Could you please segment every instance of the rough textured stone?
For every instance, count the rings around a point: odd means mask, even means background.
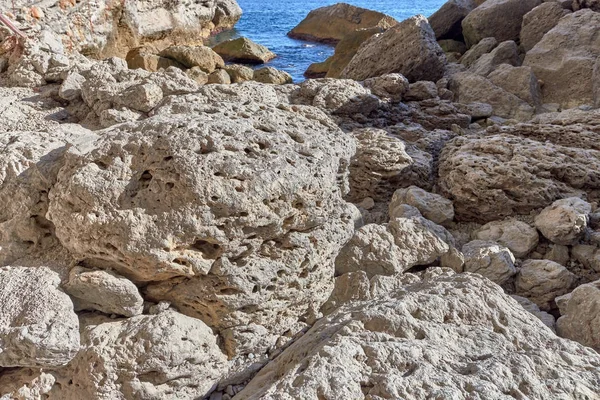
[[[82,343],[81,350],[65,369],[56,372],[57,384],[50,393],[50,399],[63,399],[67,400],[101,398],[112,399],[133,398],[180,399],[203,398],[226,372],[227,359],[217,345],[217,339],[210,328],[200,321],[168,309],[155,315],[143,315],[117,321],[92,316],[82,319]]]
[[[208,76],[207,80],[207,84],[230,84],[231,80],[229,75],[226,70],[222,69],[219,69],[214,71],[209,75]]]
[[[512,252],[515,257],[520,258],[524,257],[537,247],[539,240],[539,236],[536,229],[524,222],[511,218],[504,220],[491,222],[481,227],[474,235],[477,239],[487,241],[493,241],[505,246]]]
[[[409,89],[406,93],[404,97],[405,101],[420,101],[424,100],[431,99],[438,97],[438,89],[435,83],[430,81],[419,81],[414,83],[410,84]]]
[[[572,254],[573,258],[580,262],[585,268],[595,272],[600,273],[600,250],[597,246],[591,245],[583,245],[579,245],[573,246],[572,250]],[[567,254],[568,256],[568,249]]]
[[[541,322],[489,281],[471,274],[441,275],[408,285],[388,295],[391,299],[384,298],[367,301],[353,301],[322,319],[308,332],[260,372],[236,398],[240,399],[340,398],[351,399],[368,397],[377,398],[501,398],[513,395],[539,400],[553,398],[594,398],[598,390],[600,355],[576,343],[558,338]]]
[[[336,259],[336,275],[340,275],[350,272],[364,271],[369,278],[378,275],[392,275],[401,273],[417,265],[427,265],[432,263],[442,255],[449,251],[448,241],[451,235],[442,228],[421,217],[401,218],[393,218],[389,224],[380,225],[370,224],[361,228],[341,251]]]
[[[253,76],[253,80],[263,83],[267,83],[279,85],[290,83],[292,83],[293,79],[287,72],[278,70],[272,67],[265,67],[260,69],[255,70]]]
[[[564,304],[560,306],[561,316],[557,322],[557,333],[561,336],[578,342],[582,344],[593,348],[600,352],[600,280],[592,283],[582,285],[576,288],[565,300]]]
[[[227,65],[223,68],[229,75],[232,83],[239,83],[252,80],[254,75],[254,71],[252,68],[242,65],[232,64],[231,65]]]
[[[146,287],[146,298],[172,301],[182,312],[198,317],[215,329],[238,327],[252,322],[267,326],[279,335],[310,308],[324,301],[333,275],[333,258],[354,230],[353,207],[341,199],[348,189],[347,168],[355,149],[352,137],[341,132],[326,115],[313,107],[280,108],[262,103],[223,102],[215,109],[216,96],[197,104],[184,103],[189,114],[173,113],[174,104],[165,103],[165,110],[156,110],[156,116],[141,122],[117,126],[108,130],[85,152],[68,154],[52,192],[48,214],[63,245],[91,266],[110,267],[126,277],[153,283]],[[206,93],[218,93],[226,88],[206,89]]]
[[[597,12],[600,11],[600,3],[596,0],[572,0],[571,4],[573,8],[573,10],[577,11],[583,9],[588,8],[592,10]]]
[[[533,302],[527,298],[515,295],[510,296],[517,301],[524,309],[532,314],[542,321],[544,324],[554,331],[556,330],[556,321],[553,315],[543,311]]]
[[[563,8],[558,2],[551,1],[547,1],[536,7],[525,15],[523,19],[520,35],[520,44],[525,52],[529,51],[541,40],[546,33],[556,26],[560,19],[572,11]]]
[[[462,20],[478,5],[472,0],[449,0],[437,11],[428,18],[430,24],[436,35],[436,39],[440,40],[445,39],[462,39]]]
[[[381,98],[385,98],[395,102],[400,102],[405,94],[409,89],[409,81],[401,74],[389,74],[378,77],[370,78],[366,79],[363,83],[365,87],[369,88],[373,94]]]
[[[389,208],[390,217],[394,218],[396,214],[395,208],[403,204],[407,204],[418,209],[424,217],[440,225],[446,225],[454,219],[454,209],[451,201],[437,194],[427,192],[419,187],[413,186],[404,189],[400,189],[395,192],[390,203]]]
[[[524,15],[543,2],[540,0],[487,0],[466,16],[462,22],[462,30],[467,46],[470,47],[476,44],[481,40],[488,37],[493,37],[500,42],[508,40],[518,41]]]
[[[498,41],[493,37],[488,37],[481,40],[476,44],[474,45],[461,57],[460,62],[464,66],[469,67],[482,56],[490,52],[498,45]]]
[[[489,241],[475,240],[464,245],[462,249],[465,261],[464,268],[464,272],[470,272],[477,273],[485,277],[498,284],[503,284],[517,272],[514,265],[515,259],[513,255],[509,249],[495,242]]]
[[[110,271],[94,270],[81,267],[74,267],[70,272],[69,280],[64,286],[66,292],[74,298],[75,308],[79,310],[91,309],[100,311],[109,314],[115,314],[130,317],[141,314],[143,310],[143,300],[136,286],[129,280]]]
[[[186,75],[191,79],[200,85],[204,85],[204,84],[208,83],[209,78],[209,74],[202,70],[202,69],[198,67],[194,67],[186,71]]]
[[[258,44],[245,37],[239,37],[241,38],[229,40],[221,43],[212,48],[212,49],[226,61],[249,64],[260,64],[265,63],[276,57],[276,55],[264,46]]]
[[[25,368],[19,369],[5,370],[0,373],[0,400],[35,400],[47,398],[48,394],[52,388],[55,382],[55,378],[51,373],[43,372],[38,369],[32,369]]]
[[[552,205],[544,209],[535,219],[535,225],[545,237],[554,243],[562,245],[571,245],[576,244],[585,233],[589,219],[588,215],[590,214],[592,209],[590,204],[583,200],[575,197],[555,201]]]
[[[345,79],[333,79],[327,78],[325,79],[311,80],[303,82],[300,86],[298,95],[304,99],[309,104],[319,108],[331,114],[344,115],[351,115],[361,113],[366,116],[379,107],[380,103],[379,99],[371,94],[371,92],[356,81]]]
[[[165,69],[170,67],[185,68],[184,65],[173,59],[159,56],[155,49],[146,47],[139,47],[131,50],[127,53],[126,58],[129,69],[136,69],[140,68],[149,71],[155,72],[161,69]]]
[[[600,53],[600,38],[596,33],[600,27],[600,13],[585,9],[568,15],[562,18],[555,27],[545,34],[543,38],[527,53],[523,64],[531,67],[538,78],[543,81],[542,92],[544,103],[558,103],[565,109],[574,107],[584,104],[594,104],[595,98],[598,94],[594,92],[594,65]]]
[[[513,94],[534,107],[539,107],[542,103],[541,89],[537,78],[530,67],[525,66],[519,67],[515,67],[507,64],[503,64],[498,66],[495,70],[488,75],[488,79],[497,86],[508,92]]]
[[[500,43],[490,52],[481,56],[470,66],[469,70],[474,73],[479,75],[486,76],[495,71],[498,66],[502,64],[508,64],[514,66],[520,65],[520,61],[518,52],[518,48],[515,42],[511,40],[512,41],[505,41]]]
[[[73,311],[73,304],[67,295],[59,290],[60,276],[45,267],[32,268],[10,267],[1,267],[0,272],[0,340],[0,367],[54,367],[64,365],[74,357],[79,349],[79,323],[76,315]]]
[[[358,29],[371,28],[376,27],[386,29],[397,24],[396,20],[382,13],[354,6],[344,3],[338,3],[333,5],[319,8],[311,11],[308,16],[289,32],[288,36],[297,39],[331,43],[337,43],[350,33]]]
[[[516,293],[529,299],[539,306],[541,310],[548,311],[555,307],[554,299],[571,291],[573,286],[576,281],[576,276],[561,265],[549,260],[527,260],[522,265],[517,275],[515,283]]]
[[[359,80],[364,80],[368,78],[393,73],[401,73],[411,82],[422,80],[436,81],[442,77],[446,67],[447,61],[444,53],[435,40],[435,35],[425,17],[419,15],[406,20],[389,29],[385,33],[373,36],[362,44],[354,57],[342,72],[341,77]]]
[[[224,62],[220,55],[218,54],[210,48],[205,46],[183,46],[172,46],[165,49],[159,53],[159,56],[175,60],[187,68],[199,67],[199,68],[208,73],[215,71],[215,69],[224,67]]]

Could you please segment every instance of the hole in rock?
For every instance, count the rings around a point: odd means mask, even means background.
[[[215,259],[219,257],[222,253],[220,245],[215,243],[211,243],[205,240],[197,240],[192,244],[190,249],[202,253],[204,258],[209,259]]]

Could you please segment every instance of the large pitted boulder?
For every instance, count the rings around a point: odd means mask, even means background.
[[[142,315],[117,321],[102,317],[86,316],[82,318],[82,339],[81,350],[66,368],[57,373],[57,384],[50,393],[50,399],[81,399],[104,398],[110,399],[129,398],[181,399],[202,398],[209,393],[226,371],[227,358],[217,345],[217,338],[209,327],[197,319],[185,316],[172,310],[167,310],[154,315]]]
[[[453,200],[456,214],[461,219],[475,220],[488,222],[507,216],[529,213],[534,210],[550,206],[556,199],[588,195],[595,199],[595,194],[600,186],[600,180],[596,171],[600,170],[600,145],[593,127],[585,124],[574,124],[558,119],[544,124],[520,124],[500,129],[490,128],[487,137],[459,137],[448,143],[440,155],[439,183],[442,194]]]
[[[541,310],[548,311],[556,307],[554,302],[555,298],[570,292],[577,279],[575,275],[558,263],[548,260],[527,260],[522,265],[516,278],[515,283],[516,293],[521,296],[528,298],[539,306]]]
[[[405,218],[401,217],[392,219],[388,224],[379,225],[371,224],[361,228],[340,252],[335,262],[337,275],[342,275],[349,272],[363,271],[370,277],[377,275],[393,275],[404,272],[414,266],[431,264],[444,254],[448,252],[450,248],[448,243],[453,240],[450,234],[443,228],[422,217],[415,217]]]
[[[592,208],[589,203],[579,198],[575,197],[555,201],[552,205],[544,209],[535,219],[535,225],[545,237],[554,243],[562,245],[575,245],[582,237],[585,234]]]
[[[354,6],[344,3],[338,3],[333,5],[319,8],[311,11],[308,16],[289,32],[288,36],[297,39],[331,43],[336,43],[343,39],[346,35],[358,29],[371,28],[376,27],[386,29],[398,23],[395,19],[382,13]]]
[[[224,67],[224,62],[220,55],[218,54],[210,48],[205,46],[182,46],[181,45],[167,48],[158,54],[159,56],[175,60],[187,68],[198,67],[207,73],[212,73],[215,69]]]
[[[543,2],[540,0],[487,0],[466,16],[462,22],[462,32],[468,47],[475,45],[481,40],[488,37],[493,37],[500,42],[508,40],[519,41],[519,36],[524,15]]]
[[[477,7],[476,1],[470,0],[449,0],[437,11],[428,18],[430,24],[436,35],[436,39],[440,40],[447,39],[462,39],[462,28],[461,24],[463,20],[471,11]]]
[[[464,245],[462,249],[464,256],[464,272],[470,272],[477,273],[500,285],[505,283],[517,272],[514,264],[515,260],[514,256],[509,249],[495,242],[489,241],[475,240]]]
[[[373,36],[362,44],[353,58],[343,71],[340,77],[358,80],[364,80],[368,78],[393,73],[401,73],[412,82],[423,80],[438,81],[444,74],[447,62],[445,54],[436,41],[434,32],[425,17],[419,15],[408,19],[389,29],[385,33]]]
[[[393,218],[395,214],[395,208],[403,204],[412,206],[418,209],[424,217],[432,221],[437,224],[444,225],[450,223],[454,218],[454,209],[451,201],[439,195],[428,192],[416,186],[411,186],[404,189],[400,189],[395,192],[389,206],[390,216]]]
[[[568,15],[559,20],[558,24],[548,32],[542,38],[527,54],[524,61],[524,65],[530,66],[538,78],[543,81],[542,92],[544,103],[558,103],[565,109],[574,107],[584,104],[592,104],[598,100],[598,94],[594,89],[594,83],[597,79],[594,75],[594,66],[600,54],[600,38],[596,33],[600,27],[600,13],[585,9]]]
[[[382,297],[364,301],[356,298],[317,322],[315,326],[261,371],[236,398],[241,400],[264,398],[341,398],[345,399],[380,398],[412,399],[431,398],[497,398],[522,396],[533,399],[570,398],[594,398],[598,392],[600,375],[600,356],[592,350],[571,341],[559,338],[535,316],[529,313],[490,281],[472,274],[453,275],[445,272],[436,276],[432,273],[419,282],[399,284],[400,288],[386,292]]]
[[[530,51],[543,37],[546,33],[556,26],[560,19],[572,11],[564,8],[557,2],[550,1],[543,3],[532,10],[523,17],[522,27],[520,34],[520,43],[525,52]]]
[[[73,304],[68,296],[58,288],[60,284],[60,276],[45,267],[30,268],[12,267],[1,267],[0,275],[0,367],[57,367],[68,363],[79,351],[79,321],[73,310]]]
[[[600,351],[600,281],[582,285],[578,287],[571,293],[565,296],[564,303],[560,305],[561,316],[557,322],[557,333],[561,336],[575,341]]]
[[[466,104],[477,102],[481,102],[491,105],[493,109],[493,114],[500,117],[521,120],[528,120],[532,117],[535,110],[529,104],[513,94],[496,85],[484,77],[470,72],[461,72],[456,74],[452,75],[449,88],[455,94],[455,101]]]
[[[251,322],[269,327],[275,334],[289,329],[289,323],[324,301],[333,278],[333,259],[341,247],[352,236],[354,207],[341,199],[348,189],[348,165],[356,147],[353,138],[345,134],[320,110],[307,106],[280,107],[259,103],[216,103],[217,99],[206,97],[207,104],[184,104],[192,114],[174,114],[157,110],[156,116],[137,123],[119,125],[105,131],[87,151],[68,154],[51,194],[48,216],[55,225],[56,234],[65,247],[92,266],[111,268],[134,281],[151,282],[145,289],[147,298],[170,301],[185,313],[199,318],[215,329],[241,327]],[[227,91],[222,86],[208,92]]]
[[[245,37],[240,37],[240,38],[227,41],[220,43],[212,49],[226,61],[250,64],[260,64],[265,63],[276,57],[276,55],[264,46],[258,44]]]
[[[477,239],[487,241],[493,241],[505,246],[518,258],[523,258],[533,250],[539,244],[539,236],[537,230],[528,224],[524,222],[511,218],[504,220],[491,222],[481,227],[474,235]]]

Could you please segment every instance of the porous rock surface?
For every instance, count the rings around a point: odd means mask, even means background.
[[[582,285],[566,296],[565,304],[560,306],[561,312],[561,316],[557,322],[557,331],[562,336],[591,347],[600,351],[600,314],[598,309],[600,308],[600,281],[594,282]]]
[[[350,301],[316,323],[314,327],[260,372],[235,399],[271,398],[276,399],[303,398],[406,398],[423,399],[435,396],[494,398],[525,396],[534,399],[559,398],[593,398],[596,394],[600,358],[597,353],[574,342],[559,339],[540,321],[488,280],[472,274],[455,275],[445,272],[405,286],[379,299]]]

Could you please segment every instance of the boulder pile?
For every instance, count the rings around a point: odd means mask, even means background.
[[[233,0],[194,3],[128,2],[121,23],[98,25],[96,47],[70,46],[60,31],[83,6],[68,2],[35,20],[19,16],[19,25],[30,24],[26,41],[0,29],[0,279],[0,400],[156,399],[409,399],[450,398],[597,399],[600,392],[600,121],[598,91],[600,13],[594,1],[451,0],[429,19],[419,15],[399,23],[379,13],[341,4],[313,11],[301,26],[314,39],[339,41],[333,58],[310,68],[321,77],[294,84],[286,73],[267,66],[256,70],[234,62],[266,61],[273,54],[242,38],[213,48],[180,40],[176,28],[162,27],[161,36],[139,34],[160,28],[143,18],[195,16],[188,35],[234,25],[238,7]],[[340,19],[336,32],[318,30],[323,17]],[[137,28],[133,37],[121,30]]]

